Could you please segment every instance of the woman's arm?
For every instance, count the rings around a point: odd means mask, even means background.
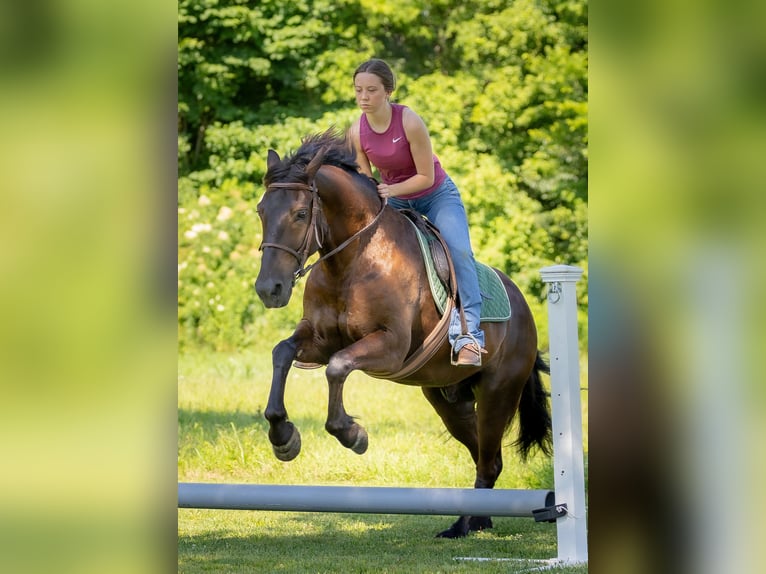
[[[355,150],[356,156],[356,160],[360,168],[360,171],[370,177],[372,177],[372,168],[369,160],[362,148],[360,136],[360,121],[357,119],[349,129],[348,134]]]

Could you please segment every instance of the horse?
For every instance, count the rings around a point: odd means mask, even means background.
[[[540,376],[550,370],[537,347],[537,331],[532,313],[519,288],[504,274],[495,268],[513,309],[509,321],[482,323],[486,349],[481,366],[455,366],[450,359],[451,347],[445,337],[429,360],[414,372],[401,368],[442,320],[428,284],[423,258],[413,225],[378,195],[375,180],[360,172],[353,147],[344,135],[332,130],[304,137],[298,150],[282,160],[274,149],[268,150],[264,193],[257,208],[263,230],[262,260],[254,288],[266,308],[281,308],[289,302],[296,280],[307,274],[303,300],[303,316],[290,337],[279,342],[272,350],[273,376],[264,415],[269,424],[268,435],[276,458],[287,462],[300,454],[300,434],[289,418],[284,402],[286,379],[294,362],[324,365],[329,391],[326,431],[355,453],[364,454],[368,445],[367,431],[343,409],[343,386],[349,374],[356,370],[401,384],[419,386],[451,435],[468,449],[476,468],[474,488],[492,489],[503,469],[501,443],[517,412],[519,416],[517,447],[523,462],[534,447],[550,456],[551,422],[548,400]],[[461,516],[438,537],[455,538],[492,527],[491,517]],[[307,266],[307,259],[318,251],[319,259]]]

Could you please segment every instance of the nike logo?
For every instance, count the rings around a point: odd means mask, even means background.
[[[394,144],[395,143],[396,143],[402,139],[402,137],[397,137],[399,138],[395,138],[392,140]]]

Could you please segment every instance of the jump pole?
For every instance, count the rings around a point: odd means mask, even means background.
[[[503,489],[494,490],[450,488],[418,488],[280,485],[190,483],[179,483],[178,494],[178,508],[218,509],[387,514],[458,515],[533,517],[533,511],[553,504],[554,494],[551,490]]]
[[[557,533],[558,562],[583,563],[588,561],[583,452],[583,442],[580,388],[579,351],[577,325],[577,309],[575,285],[583,273],[583,269],[565,265],[556,265],[540,269],[542,279],[548,286],[549,342],[549,357],[551,373],[551,397],[553,444],[554,485],[556,504],[566,505],[566,513],[556,519]]]

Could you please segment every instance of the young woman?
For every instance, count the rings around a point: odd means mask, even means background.
[[[423,120],[408,107],[389,102],[395,87],[395,76],[387,63],[379,59],[371,59],[360,65],[354,73],[354,83],[357,103],[363,113],[350,129],[350,136],[356,149],[358,162],[363,172],[372,177],[372,164],[379,170],[382,181],[378,187],[380,196],[388,199],[388,204],[397,209],[410,208],[424,215],[441,231],[448,246],[454,263],[460,300],[464,311],[468,333],[462,333],[457,313],[453,316],[450,327],[450,341],[457,356],[457,365],[480,366],[484,344],[484,334],[480,327],[481,296],[469,234],[466,213],[458,189],[444,170],[433,152],[429,133]]]

